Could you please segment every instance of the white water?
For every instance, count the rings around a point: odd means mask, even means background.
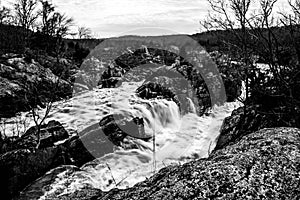
[[[234,109],[241,106],[240,102],[227,103],[222,106],[217,106],[213,107],[208,115],[200,117],[195,114],[195,107],[192,101],[188,101],[191,112],[183,116],[180,115],[179,109],[174,102],[163,100],[142,100],[135,95],[135,90],[141,83],[123,83],[122,87],[111,89],[98,89],[80,94],[67,101],[56,103],[52,112],[48,120],[56,120],[60,122],[68,129],[76,130],[79,132],[90,126],[98,123],[105,116],[109,114],[118,113],[127,114],[127,116],[136,116],[143,117],[145,122],[145,131],[150,136],[155,135],[155,170],[153,163],[153,140],[147,142],[140,140],[134,140],[129,142],[135,143],[139,148],[125,150],[121,148],[115,148],[114,152],[86,164],[82,167],[82,171],[76,172],[70,176],[65,177],[63,174],[57,177],[57,182],[50,186],[51,190],[45,193],[43,198],[55,193],[59,190],[61,194],[74,192],[74,190],[87,186],[97,188],[106,191],[115,187],[122,188],[130,187],[150,176],[156,171],[170,164],[182,164],[197,158],[207,157],[209,153],[215,147],[220,128],[225,117],[229,116]],[[114,183],[113,178],[118,185]]]

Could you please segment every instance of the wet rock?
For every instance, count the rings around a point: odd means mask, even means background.
[[[52,188],[50,188],[51,186],[55,185],[56,182],[60,181],[64,181],[62,179],[74,172],[80,170],[80,169],[74,166],[61,166],[52,170],[51,170],[41,177],[26,187],[20,194],[18,198],[19,199],[32,199],[30,200],[39,199],[36,197],[40,197],[43,196],[45,191],[53,189]],[[58,177],[60,177],[60,180],[58,180]],[[64,191],[59,191],[62,192]]]
[[[65,200],[71,199],[86,200],[96,196],[100,196],[104,193],[102,191],[88,187],[83,187],[81,191],[77,193],[77,191],[69,193],[65,189],[72,185],[68,181],[68,177],[74,173],[80,171],[80,169],[74,166],[70,165],[64,165],[66,166],[61,166],[52,170],[51,170],[41,177],[26,187],[20,194],[16,199],[21,200],[37,200],[42,196],[46,196],[46,199],[61,199],[59,200],[67,199]],[[66,188],[55,188],[57,183],[63,184]],[[53,189],[55,192],[53,193],[49,192]],[[68,193],[68,195],[63,195],[64,192]],[[60,194],[58,198],[57,194]]]
[[[53,120],[48,122],[48,124],[42,125],[41,128],[40,139],[40,143],[39,147],[40,149],[54,146],[54,143],[69,138],[69,134],[59,122]],[[5,153],[6,152],[18,149],[23,149],[36,148],[38,142],[37,135],[37,129],[35,126],[28,129],[25,134],[18,138],[7,138],[3,144],[1,149],[1,153]]]
[[[125,116],[121,114],[116,114],[114,115],[110,115],[103,118],[99,123],[100,127],[103,132],[114,145],[123,147],[127,146],[127,148],[134,148],[133,146],[129,147],[124,142],[126,138],[133,138],[140,139],[148,141],[151,137],[150,137],[145,134],[143,117],[141,118],[135,117],[130,119]]]
[[[71,137],[63,143],[59,145],[61,148],[65,149],[66,153],[66,164],[74,165],[79,167],[90,161],[91,161],[95,159],[94,155],[92,155],[87,147],[84,143],[84,139],[81,138],[77,135],[75,135]]]
[[[176,98],[174,93],[169,89],[166,87],[164,87],[160,84],[151,82],[149,83],[144,84],[137,89],[137,92],[138,96],[144,99],[163,98],[168,100],[172,100],[178,103],[179,103]]]

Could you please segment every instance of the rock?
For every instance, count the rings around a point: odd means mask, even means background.
[[[155,175],[146,181],[142,182],[127,190],[113,190],[106,194],[97,198],[100,200],[113,199],[117,200],[129,199],[133,200],[138,199],[300,199],[300,173],[299,169],[300,159],[300,130],[289,128],[278,128],[276,129],[265,129],[254,133],[244,137],[237,143],[215,152],[207,159],[201,159],[197,161],[188,163],[181,166],[171,167],[164,168]]]
[[[29,199],[33,200],[37,197],[43,196],[44,195],[44,191],[50,190],[53,188],[48,188],[52,185],[53,185],[58,181],[58,177],[60,177],[59,181],[63,181],[62,179],[74,172],[80,170],[80,169],[74,166],[61,166],[52,170],[51,170],[44,175],[43,176],[32,183],[23,190],[18,198],[19,199]],[[64,191],[59,191],[62,192]]]
[[[53,97],[53,100],[56,100],[70,96],[72,93],[72,88],[70,83],[54,75],[52,71],[48,68],[46,68],[41,65],[33,60],[29,60],[19,55],[20,56],[9,57],[3,60],[0,60],[0,104],[0,117],[8,118],[15,116],[16,113],[29,110],[31,106],[39,106],[43,107],[44,105],[43,99],[49,98],[50,96]],[[38,99],[34,97],[38,95]],[[36,94],[37,90],[40,93]]]
[[[79,167],[86,163],[95,159],[94,155],[91,154],[84,144],[85,137],[81,138],[77,135],[73,135],[70,137],[68,133],[58,121],[51,121],[42,127],[40,148],[36,150],[37,140],[35,133],[35,127],[31,127],[21,138],[10,138],[0,142],[2,143],[2,153],[0,156],[0,170],[1,182],[4,187],[5,194],[8,199],[15,195],[31,182],[35,180],[46,172],[61,165],[74,165]],[[93,143],[93,140],[89,141]]]
[[[42,125],[41,128],[40,139],[40,143],[39,147],[40,149],[54,146],[54,143],[69,138],[69,134],[59,122],[53,120],[48,122],[48,124]],[[26,149],[35,148],[37,145],[37,129],[35,126],[30,128],[19,138],[8,138],[3,144],[1,149],[1,153],[3,153],[14,150],[19,149]]]
[[[94,160],[95,158],[89,151],[83,143],[84,139],[82,139],[77,135],[71,137],[59,146],[66,150],[66,156],[67,164],[74,165],[79,167],[90,161]]]
[[[131,138],[140,139],[148,141],[151,137],[145,134],[144,126],[144,122],[142,118],[135,117],[131,119],[129,119],[125,116],[121,114],[116,114],[114,115],[110,115],[103,118],[99,123],[100,127],[103,132],[114,145],[119,146],[125,147],[125,143],[124,142],[126,138]],[[130,147],[126,145],[128,149],[129,148],[135,148],[132,146]]]
[[[220,92],[223,88],[222,80],[217,70],[213,71],[212,69],[203,67],[203,63],[210,65],[212,63],[207,63],[203,60],[200,67],[202,69],[198,69],[174,53],[158,49],[146,48],[147,52],[142,48],[132,52],[123,54],[117,58],[114,62],[108,66],[106,71],[103,72],[99,85],[103,88],[116,87],[125,81],[139,81],[146,80],[145,82],[146,88],[140,88],[136,91],[141,97],[146,98],[166,97],[165,92],[160,92],[162,89],[151,88],[150,83],[154,83],[171,92],[176,95],[176,103],[182,99],[181,105],[181,109],[183,113],[189,112],[183,106],[188,98],[194,102],[197,114],[202,115],[210,108],[212,103],[224,103],[225,99]],[[228,100],[232,101],[234,99],[239,96],[241,81],[234,81],[228,78],[224,85],[230,88],[226,90],[227,92]],[[187,95],[183,98],[179,98],[178,95]]]
[[[39,148],[44,148],[54,146],[54,143],[69,138],[69,134],[68,133],[64,128],[60,122],[53,120],[51,121],[49,121],[48,124],[42,125],[41,127],[40,143]],[[37,129],[36,127],[32,127],[28,129],[24,135],[22,135],[21,140],[26,140],[31,137],[32,138],[33,136],[33,141],[37,141]]]
[[[94,188],[79,188],[74,191],[58,197],[51,198],[52,200],[65,199],[77,199],[81,197],[85,199],[114,200],[168,199],[242,199],[280,199],[295,200],[300,198],[300,130],[293,128],[273,128],[271,129],[263,129],[254,133],[244,136],[241,140],[234,144],[225,147],[212,153],[210,157],[187,163],[183,165],[172,165],[162,169],[153,176],[142,182],[137,184],[131,188],[123,190],[115,189],[108,192],[103,192]],[[38,199],[43,195],[38,193],[36,183],[41,183],[41,179],[26,189],[27,193],[23,191],[21,200],[29,196],[33,199]],[[63,190],[59,187],[58,194]],[[42,191],[47,187],[42,187]],[[37,196],[30,195],[35,193]],[[50,191],[47,188],[45,192]]]
[[[163,85],[158,83],[149,82],[149,83],[144,84],[137,89],[136,92],[138,95],[140,97],[144,99],[163,98],[168,100],[172,100],[178,104],[179,106],[180,104],[180,103],[176,97],[176,96],[169,88],[161,86]]]
[[[280,127],[284,126],[289,127],[295,127],[300,128],[297,120],[293,120],[296,118],[300,118],[299,113],[298,116],[292,115],[288,115],[280,116],[275,113],[284,113],[286,108],[284,107],[279,108],[274,112],[264,109],[264,106],[258,105],[255,105],[246,107],[241,107],[233,111],[231,115],[224,120],[222,125],[215,149],[219,149],[224,147],[233,142],[235,142],[243,136],[263,128]]]
[[[15,195],[26,186],[33,181],[51,169],[65,163],[64,150],[59,147],[51,147],[43,149],[26,149],[14,150],[1,155],[0,158],[0,171],[2,191],[2,197],[7,197],[4,199],[9,199]]]
[[[56,194],[61,194],[64,192],[65,188],[58,189],[57,193],[51,194],[46,193],[52,190],[57,190],[54,185],[59,182],[63,184],[66,188],[69,187],[71,183],[68,182],[68,177],[74,173],[80,171],[80,169],[74,166],[68,165],[64,165],[66,166],[61,166],[52,170],[48,172],[43,176],[32,183],[24,189],[16,199],[21,200],[38,200],[42,196],[47,195],[46,199],[59,199],[61,200],[66,199],[66,200],[70,199],[74,200],[78,199],[79,200],[90,199],[91,197],[100,196],[104,193],[99,190],[87,187],[83,187],[84,192],[75,192],[71,194],[65,195],[60,195],[58,198]]]

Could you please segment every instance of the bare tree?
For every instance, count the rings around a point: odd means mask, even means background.
[[[4,7],[0,8],[0,24],[10,24],[12,20],[12,17],[10,9],[7,8],[3,6]]]
[[[43,89],[39,88],[34,84],[36,83],[25,83],[27,84],[23,86],[26,90],[25,99],[30,109],[31,114],[36,128],[37,144],[36,148],[39,148],[40,145],[41,135],[42,126],[45,124],[45,120],[48,118],[51,111],[53,107],[53,103],[57,100],[59,90],[60,82],[60,78],[56,76],[55,76],[53,81],[49,86],[48,84],[47,89],[43,88]],[[38,107],[42,107],[42,109],[40,108]]]
[[[52,25],[53,26],[52,29],[53,29],[55,34],[53,34],[57,37],[63,38],[63,37],[67,36],[70,32],[71,27],[74,25],[74,19],[72,18],[67,17],[65,14],[60,14],[62,13],[55,12],[52,19],[53,20]]]
[[[283,26],[286,27],[289,33],[291,40],[292,41],[293,41],[292,45],[295,51],[296,51],[297,59],[296,63],[300,63],[300,46],[298,41],[297,43],[300,33],[300,26],[299,28],[300,20],[300,0],[296,0],[292,1],[293,0],[288,0],[289,6],[290,4],[291,10],[293,12],[285,13],[281,13],[282,17],[280,20]]]
[[[209,30],[214,29],[222,29],[230,32],[234,39],[223,41],[229,46],[232,51],[237,52],[237,55],[241,55],[240,60],[242,61],[243,67],[244,81],[246,85],[246,99],[248,99],[250,95],[250,83],[255,81],[253,80],[250,74],[254,69],[252,58],[258,55],[263,56],[263,59],[267,62],[278,84],[283,81],[279,72],[278,60],[279,46],[278,38],[274,32],[273,27],[277,25],[273,13],[274,6],[278,0],[260,0],[257,2],[260,8],[256,9],[251,9],[251,6],[255,4],[249,0],[207,0],[210,4],[212,12],[208,16],[207,20],[202,23],[202,26]],[[256,10],[256,12],[252,11]]]
[[[79,39],[86,39],[91,38],[91,30],[89,28],[83,27],[78,27],[78,35]]]
[[[42,33],[43,33],[47,35],[51,35],[52,33],[51,27],[52,27],[54,11],[55,11],[55,7],[50,3],[48,1],[40,0],[41,4],[42,4],[42,8],[39,12],[41,13],[42,21]]]
[[[200,24],[207,30],[216,29],[221,29],[229,31],[234,37],[234,41],[224,41],[230,48],[237,52],[238,55],[241,55],[241,59],[244,65],[243,70],[245,74],[244,80],[246,84],[246,100],[249,96],[249,92],[248,71],[250,63],[249,56],[249,49],[247,44],[247,40],[249,36],[247,22],[248,24],[249,9],[251,4],[251,0],[208,0],[209,5],[210,3],[211,11],[206,20]]]
[[[14,9],[16,16],[17,24],[21,26],[27,30],[31,28],[33,28],[32,27],[34,23],[37,19],[39,15],[40,14],[36,11],[37,7],[37,1],[35,0],[17,0],[15,4],[14,5]]]
[[[57,12],[55,13],[54,14],[52,20],[52,27],[51,27],[54,33],[54,37],[56,38],[56,47],[55,52],[57,60],[58,63],[61,56],[62,58],[64,51],[65,53],[63,38],[67,36],[70,32],[71,27],[74,25],[74,21],[73,18],[70,18],[65,15],[66,14],[61,14]]]

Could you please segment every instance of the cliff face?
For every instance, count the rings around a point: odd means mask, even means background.
[[[263,129],[243,137],[242,139],[235,143],[222,149],[215,151],[208,159],[202,159],[182,165],[173,166],[169,166],[161,170],[152,177],[138,184],[131,188],[124,190],[115,189],[106,193],[93,188],[86,188],[58,197],[51,197],[51,199],[99,199],[103,200],[114,199],[118,200],[128,199],[132,200],[153,199],[260,199],[300,199],[300,130],[293,128],[273,128],[271,129]],[[26,189],[18,199],[37,199],[40,197],[33,195],[37,187],[39,191],[47,191],[47,186],[42,184],[44,179],[42,177]],[[51,177],[55,180],[55,174]],[[45,178],[49,177],[49,173]]]

